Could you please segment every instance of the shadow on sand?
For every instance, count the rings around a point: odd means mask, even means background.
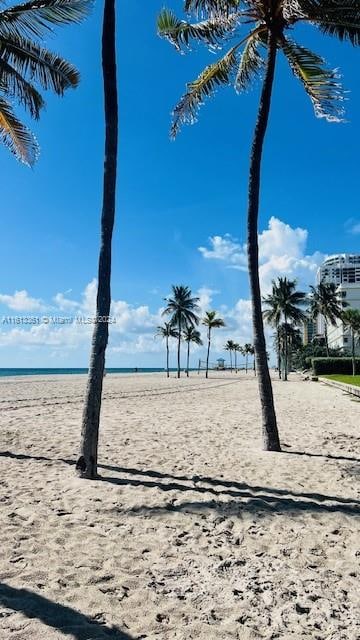
[[[58,630],[65,635],[71,635],[78,640],[136,640],[135,638],[115,627],[107,627],[77,611],[69,607],[51,601],[46,598],[26,589],[18,589],[0,582],[0,603],[5,607],[22,613],[29,618],[36,618],[48,626]]]
[[[99,481],[120,486],[143,487],[168,492],[174,491],[178,492],[213,496],[210,500],[198,501],[190,500],[177,505],[172,498],[167,505],[151,506],[144,505],[131,509],[130,513],[157,513],[169,511],[190,511],[216,510],[222,513],[236,515],[246,511],[266,514],[287,513],[295,514],[307,511],[320,512],[337,512],[352,516],[360,515],[360,501],[355,499],[312,492],[298,492],[286,489],[267,487],[205,476],[195,476],[175,475],[159,471],[138,469],[104,464],[100,464],[99,468],[127,476],[128,477],[117,477],[100,476]],[[76,463],[72,460],[62,459],[53,459],[40,456],[31,456],[24,454],[16,454],[6,451],[0,452],[0,456],[21,460],[30,460],[52,462],[60,462],[71,465]],[[317,458],[317,454],[303,454],[298,452],[297,455],[313,455]],[[233,498],[233,500],[223,500],[223,498]]]

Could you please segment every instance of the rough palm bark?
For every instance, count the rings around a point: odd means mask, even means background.
[[[270,109],[275,68],[277,47],[275,30],[270,30],[268,38],[268,53],[265,76],[262,91],[251,153],[250,166],[248,216],[247,239],[248,262],[252,305],[252,317],[256,365],[262,415],[262,424],[263,446],[265,450],[281,451],[277,425],[272,388],[267,359],[261,303],[261,296],[259,276],[258,220],[262,153]]]
[[[105,152],[103,190],[103,200],[101,222],[101,238],[98,271],[98,286],[96,306],[96,315],[93,336],[89,370],[82,421],[80,455],[76,465],[76,469],[81,477],[92,478],[97,478],[97,457],[100,414],[106,349],[108,341],[108,317],[110,312],[111,296],[110,282],[111,274],[111,250],[115,211],[118,135],[118,111],[115,32],[115,0],[105,0],[104,7],[102,42],[102,61],[105,107]]]
[[[187,350],[187,365],[186,369],[187,377],[189,377],[189,363],[190,347],[190,341],[188,341]]]

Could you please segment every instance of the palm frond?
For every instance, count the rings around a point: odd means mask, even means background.
[[[16,35],[28,35],[37,37],[41,37],[46,31],[52,31],[52,24],[57,26],[80,22],[88,15],[93,5],[94,0],[32,0],[32,1],[12,7],[0,11],[0,32],[1,36]]]
[[[73,65],[57,55],[40,46],[36,43],[28,39],[21,36],[12,36],[8,38],[0,41],[0,61],[6,62],[16,69],[18,73],[24,76],[31,81],[37,81],[44,90],[52,89],[57,95],[62,95],[67,88],[75,87],[79,84],[80,78],[79,72]]]
[[[326,0],[324,3],[319,0],[297,0],[301,14],[300,19],[314,23],[323,33],[337,37],[341,40],[348,40],[354,45],[360,45],[360,4],[359,0],[344,0],[342,3],[337,0]]]
[[[21,161],[29,166],[33,166],[39,155],[39,146],[33,134],[17,119],[8,103],[4,99],[0,97],[0,141],[7,146],[12,153]]]
[[[238,23],[238,18],[237,14],[231,14],[227,16],[224,14],[220,14],[216,17],[193,24],[178,19],[172,11],[164,8],[159,15],[157,25],[158,31],[158,35],[166,39],[179,51],[184,47],[189,47],[190,41],[195,40],[203,42],[212,47],[218,46],[220,41],[224,39],[226,35],[230,35],[234,30]]]
[[[306,48],[283,36],[280,40],[280,44],[294,74],[302,83],[313,104],[316,116],[327,119],[325,120],[339,122],[343,120],[344,110],[342,104],[344,100],[344,92],[341,85],[338,81],[338,75],[335,70],[326,69],[324,59]]]
[[[187,84],[187,91],[173,111],[173,120],[171,128],[171,137],[175,138],[182,125],[187,123],[192,124],[196,122],[198,109],[203,103],[204,99],[211,96],[219,85],[229,85],[236,71],[238,60],[236,45],[226,53],[226,55],[216,62],[206,67],[196,80]]]
[[[227,13],[231,11],[237,10],[240,4],[240,0],[185,0],[184,9],[186,13],[192,13],[198,16],[209,16]]]
[[[258,50],[260,43],[258,37],[258,35],[255,31],[248,39],[242,52],[239,66],[235,81],[235,89],[239,92],[247,89],[254,77],[264,67],[264,61]]]
[[[30,114],[33,118],[38,119],[40,115],[40,111],[44,106],[44,101],[41,95],[31,83],[27,82],[17,70],[3,60],[0,60],[0,92],[8,97],[16,99],[24,108],[28,110]]]

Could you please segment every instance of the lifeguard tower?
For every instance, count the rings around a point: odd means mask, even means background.
[[[224,358],[218,358],[217,361],[217,370],[225,370],[225,362]]]

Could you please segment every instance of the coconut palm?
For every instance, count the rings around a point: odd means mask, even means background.
[[[237,355],[238,353],[242,353],[242,348],[239,343],[234,343],[234,361],[235,373],[237,373],[238,372],[237,367]]]
[[[156,335],[166,340],[166,366],[167,376],[169,379],[169,338],[178,338],[178,333],[176,329],[171,322],[164,322],[164,326],[158,326],[157,329]]]
[[[211,340],[211,333],[212,329],[224,327],[225,323],[223,319],[217,316],[217,312],[213,310],[209,311],[206,311],[203,319],[202,320],[202,324],[207,327],[207,332],[208,344],[207,348],[206,369],[206,378],[208,378],[209,359]]]
[[[199,346],[203,345],[201,338],[200,331],[196,330],[194,326],[190,325],[183,330],[183,339],[187,344],[187,365],[186,369],[187,377],[189,377],[189,364],[190,348],[190,344],[193,343]]]
[[[105,154],[103,188],[103,197],[101,223],[101,239],[98,270],[98,285],[96,305],[96,320],[94,327],[87,385],[83,412],[80,454],[76,467],[81,477],[94,478],[97,474],[97,457],[100,414],[105,361],[105,354],[108,341],[108,323],[111,301],[111,260],[112,238],[115,212],[117,160],[118,138],[118,111],[115,32],[115,0],[104,0],[104,7],[102,42],[102,61],[105,107]],[[61,5],[65,0],[60,0]]]
[[[178,334],[177,368],[177,377],[180,378],[180,362],[181,340],[182,332],[186,327],[191,326],[196,327],[199,323],[199,315],[198,317],[199,308],[197,304],[199,301],[199,297],[193,297],[191,290],[189,287],[181,285],[177,286],[172,284],[172,296],[166,299],[167,305],[162,314],[163,315],[170,316],[170,323],[177,328]]]
[[[199,107],[222,85],[234,84],[237,92],[247,90],[255,78],[264,69],[263,82],[250,159],[247,246],[252,308],[253,332],[262,414],[264,447],[268,450],[280,450],[280,446],[271,383],[267,361],[261,303],[258,250],[258,220],[262,151],[268,123],[276,62],[279,51],[284,54],[294,75],[302,84],[313,104],[316,116],[323,117],[329,121],[340,121],[343,113],[342,104],[343,97],[336,71],[326,68],[323,58],[293,40],[286,32],[293,33],[296,24],[309,24],[316,27],[323,33],[332,35],[358,46],[360,42],[359,0],[352,0],[343,3],[338,0],[270,0],[184,0],[185,13],[195,15],[195,23],[179,20],[171,10],[162,9],[158,21],[158,33],[167,39],[180,51],[191,47],[193,39],[202,42],[214,51],[225,45],[229,46],[225,54],[207,67],[195,80],[187,84],[186,92],[174,110],[171,134],[175,138],[182,124],[196,122]]]
[[[272,293],[263,298],[263,302],[268,308],[263,314],[266,321],[277,328],[283,321],[285,336],[283,343],[284,373],[284,380],[287,381],[288,361],[288,341],[286,338],[286,331],[289,324],[296,326],[305,321],[307,317],[300,307],[306,305],[306,293],[296,290],[296,280],[290,280],[285,277],[279,277],[276,281],[272,280]]]
[[[349,327],[351,335],[351,342],[352,364],[352,375],[355,376],[356,374],[355,346],[355,340],[359,341],[360,337],[360,311],[356,309],[349,308],[342,312],[341,318],[345,326]]]
[[[330,283],[322,282],[315,286],[310,286],[310,301],[309,312],[312,320],[316,320],[322,315],[324,322],[324,334],[327,357],[329,357],[328,334],[328,325],[336,326],[337,322],[341,317],[343,312],[343,308],[348,305],[342,299],[337,291],[336,283]]]
[[[233,340],[228,340],[225,345],[224,348],[225,350],[229,352],[230,356],[230,369],[232,373],[232,353],[234,350],[234,348],[235,344]]]
[[[252,354],[254,352],[252,344],[248,343],[246,343],[243,348],[243,352],[245,356],[245,368],[246,374],[248,371],[248,356]]]
[[[61,97],[68,88],[75,88],[79,82],[79,73],[73,65],[41,45],[44,36],[52,32],[53,27],[80,22],[89,12],[94,0],[34,0],[17,6],[7,6],[6,2],[1,1],[0,5],[4,5],[0,12],[0,140],[20,161],[32,167],[39,156],[39,146],[33,134],[14,113],[12,103],[17,101],[32,117],[37,121],[46,103],[38,89],[51,90]]]

